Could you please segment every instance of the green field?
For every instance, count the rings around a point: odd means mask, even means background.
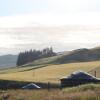
[[[76,71],[80,70],[88,72],[92,74],[93,76],[94,74],[94,70],[97,70],[97,77],[100,77],[100,61],[95,61],[91,62],[87,62],[73,63],[66,64],[52,65],[48,65],[44,64],[44,65],[31,66],[27,65],[29,66],[27,67],[28,66],[24,67],[9,69],[1,70],[0,73],[0,79],[10,80],[25,81],[41,82],[45,82],[58,83],[60,78],[64,76],[67,76],[73,72]]]

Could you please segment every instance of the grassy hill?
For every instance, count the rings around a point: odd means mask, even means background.
[[[57,83],[61,77],[66,76],[70,74],[74,71],[81,70],[91,73],[93,76],[94,74],[95,69],[97,73],[97,77],[100,77],[100,63],[99,59],[100,55],[100,48],[94,48],[92,49],[80,49],[71,51],[71,52],[59,54],[56,56],[45,58],[39,59],[27,64],[18,67],[5,69],[0,70],[0,79],[12,80],[23,81],[27,81],[44,82],[48,82]],[[89,61],[91,62],[84,62],[86,61],[90,60]],[[98,60],[96,61],[91,61],[93,60]],[[72,63],[73,62],[75,63]]]
[[[62,64],[67,63],[78,62],[93,61],[100,60],[100,47],[97,47],[92,49],[88,49],[82,48],[84,49],[79,49],[71,51],[68,51],[57,53],[57,56],[50,57],[46,58],[42,58],[34,61],[33,62],[29,62],[29,63],[22,66],[23,67],[31,66],[42,65],[47,64],[45,65],[50,64]],[[11,67],[16,66],[17,59],[17,55],[3,55],[5,56],[0,56],[0,67],[3,68]]]
[[[54,83],[59,83],[60,81],[59,79],[64,76],[67,76],[73,72],[76,71],[80,70],[85,71],[93,75],[95,75],[95,70],[99,79],[100,77],[100,59],[99,61],[100,53],[100,48],[94,48],[92,49],[81,49],[72,51],[68,53],[60,53],[60,55],[55,56],[36,60],[30,63],[26,64],[22,66],[10,68],[0,70],[0,79],[4,81],[5,80],[21,81],[28,82],[32,82],[49,83],[47,82]],[[63,90],[56,89],[48,91],[47,90],[43,90],[35,91],[37,90],[32,91],[26,90],[8,90],[4,91],[0,90],[0,99],[4,99],[5,96],[6,98],[7,96],[8,100],[46,100],[99,100],[100,98],[100,85],[97,85],[91,84],[89,85],[85,85],[72,88],[67,88]],[[98,60],[96,61],[91,61],[93,60]],[[92,55],[92,56],[89,55],[93,54]],[[87,61],[89,62],[84,62]],[[73,62],[75,63],[72,63]]]
[[[2,70],[0,72],[0,79],[10,80],[25,81],[30,81],[41,82],[45,82],[58,83],[60,78],[64,76],[66,76],[70,74],[74,71],[81,70],[88,72],[89,72],[94,75],[94,71],[92,71],[97,69],[97,76],[100,77],[100,71],[99,72],[98,70],[100,70],[100,69],[98,66],[100,66],[100,61],[94,61],[92,62],[88,62],[72,63],[66,64],[50,65],[43,65],[45,66],[41,65],[33,66],[23,67],[10,69]],[[35,67],[37,68],[34,68]]]
[[[95,47],[97,48],[87,49],[86,48],[74,50],[69,53],[70,54],[64,55],[58,59],[57,58],[56,63],[65,63],[78,62],[92,61],[100,60],[100,47]]]
[[[54,57],[43,58],[39,59],[27,64],[20,66],[18,67],[23,67],[34,66],[41,65],[54,64],[55,63],[57,59],[61,58],[63,55],[62,53],[62,55],[52,56]]]
[[[45,65],[50,64],[63,64],[67,63],[80,62],[92,61],[96,61],[100,60],[100,48],[98,47],[91,49],[86,49],[84,48],[75,50],[68,52],[61,52],[57,54],[57,56],[50,57],[46,58],[42,58],[29,63],[22,66],[23,67],[30,66],[43,65],[47,64]]]

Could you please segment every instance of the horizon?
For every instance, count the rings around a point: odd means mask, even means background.
[[[99,41],[100,33],[100,19],[99,21],[100,15],[100,1],[98,0],[69,0],[40,0],[13,0],[6,0],[4,1],[0,0],[0,55],[11,54],[16,54],[22,51],[23,51],[31,49],[43,49],[43,48],[52,46],[55,52],[66,51],[68,51],[81,48],[91,48],[100,46],[100,39]]]
[[[79,48],[70,50],[66,51],[68,50],[62,51],[62,50],[57,52],[57,51],[52,50],[56,53],[57,53],[70,52],[76,50],[84,49],[88,49],[88,50],[100,47],[100,46],[96,46],[98,47],[85,48]],[[46,47],[42,49],[30,49],[21,51],[13,54],[13,53],[4,54],[0,55],[0,56],[13,55],[19,55],[19,53],[32,50],[40,50],[40,51],[46,48],[49,48],[47,47]],[[53,49],[53,48],[52,47],[52,49]]]

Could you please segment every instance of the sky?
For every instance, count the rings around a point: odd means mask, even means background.
[[[52,46],[54,50],[54,51],[58,52],[63,51],[67,51],[80,48],[92,48],[100,45],[100,0],[0,0],[0,55],[9,54],[16,54],[20,52],[21,51],[23,51],[31,49],[43,49],[43,48]]]

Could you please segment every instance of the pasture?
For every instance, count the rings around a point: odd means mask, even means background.
[[[92,74],[93,76],[94,74],[94,70],[97,70],[97,77],[100,77],[100,61],[95,61],[91,62],[87,62],[73,63],[64,64],[52,65],[41,65],[24,67],[9,69],[1,70],[0,73],[0,79],[8,80],[23,81],[28,81],[39,82],[48,83],[46,82],[55,83],[59,83],[59,79],[64,76],[67,76],[73,72],[76,71],[80,70],[88,72]]]

